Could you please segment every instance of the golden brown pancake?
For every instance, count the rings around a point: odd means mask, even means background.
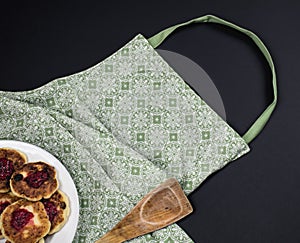
[[[1,215],[5,208],[14,202],[20,199],[21,198],[19,198],[15,196],[10,192],[8,193],[0,193],[0,215]],[[1,230],[1,226],[0,228],[0,239],[4,238],[3,237]]]
[[[41,239],[37,242],[35,243],[45,243],[44,238]],[[5,243],[12,243],[10,241],[6,240]]]
[[[58,184],[57,175],[54,167],[44,162],[35,162],[33,163],[28,163],[26,164],[18,170],[15,171],[11,177],[10,182],[11,191],[17,196],[24,198],[31,201],[37,201],[43,198],[47,199],[51,197],[54,192],[58,189]]]
[[[17,150],[10,148],[0,148],[0,193],[4,193],[9,191],[10,189],[9,181],[14,171],[20,169],[27,161],[27,156],[23,153]]]
[[[47,235],[50,229],[51,225],[46,211],[43,204],[40,202],[34,202],[22,199],[17,201],[9,206],[4,210],[0,218],[0,224],[2,228],[2,232],[5,238],[12,243],[33,243],[37,242],[46,235]]]
[[[43,199],[42,202],[44,205],[51,223],[51,226],[49,234],[52,234],[59,231],[65,224],[67,222],[70,212],[69,201],[67,196],[62,191],[58,190],[48,199]]]

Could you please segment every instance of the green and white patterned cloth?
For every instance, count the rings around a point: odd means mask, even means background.
[[[246,141],[238,134],[207,105],[162,58],[154,49],[153,39],[147,40],[140,33],[121,49],[97,65],[78,73],[55,80],[35,90],[23,92],[0,92],[0,138],[23,141],[37,145],[50,152],[62,162],[72,176],[78,191],[80,206],[80,215],[78,228],[73,242],[93,242],[113,227],[147,192],[170,177],[176,177],[187,194],[193,191],[211,174],[249,151]],[[163,229],[136,239],[130,242],[185,242],[193,242],[179,226],[174,224]]]

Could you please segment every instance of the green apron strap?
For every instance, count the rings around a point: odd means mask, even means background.
[[[264,111],[258,118],[254,123],[243,136],[243,139],[249,144],[262,130],[269,119],[276,105],[277,101],[277,92],[276,75],[274,66],[273,61],[270,54],[268,50],[261,40],[252,32],[246,29],[240,27],[234,24],[212,15],[206,15],[201,17],[193,19],[184,23],[179,24],[168,28],[160,32],[148,39],[149,43],[155,48],[161,44],[167,36],[171,34],[173,31],[182,26],[185,26],[194,23],[199,23],[208,22],[221,24],[230,27],[239,31],[245,34],[251,38],[261,51],[265,57],[271,69],[272,75],[272,81],[274,98],[272,102]]]

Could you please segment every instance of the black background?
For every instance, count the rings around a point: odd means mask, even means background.
[[[238,0],[180,1],[104,1],[92,2],[86,1],[52,2],[46,5],[43,0],[35,3],[24,1],[7,1],[0,6],[0,90],[29,90],[45,84],[53,79],[83,70],[101,61],[121,47],[138,33],[148,37],[167,27],[208,13],[217,15],[251,30],[258,34],[266,44],[274,59],[278,76],[279,101],[276,111],[260,136],[251,143],[251,152],[212,176],[207,180],[189,197],[195,209],[193,214],[179,223],[196,243],[241,243],[245,242],[254,243],[292,243],[300,242],[300,207],[299,110],[299,83],[300,1],[246,1]],[[203,24],[185,28],[170,37],[160,48],[174,51],[190,58],[206,70],[219,90],[225,105],[228,123],[242,135],[258,115],[272,100],[270,71],[263,57],[253,43],[246,37],[232,30],[212,24]]]

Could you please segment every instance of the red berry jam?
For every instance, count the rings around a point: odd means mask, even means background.
[[[0,214],[3,212],[6,207],[10,205],[10,203],[6,201],[5,202],[1,202],[0,205]]]
[[[11,226],[15,228],[15,229],[19,231],[20,230],[34,217],[33,213],[32,213],[25,209],[18,209],[12,213]]]
[[[0,179],[2,180],[9,179],[13,172],[14,171],[13,162],[5,158],[0,158]]]
[[[25,180],[29,186],[35,188],[39,188],[47,179],[48,181],[49,176],[47,171],[43,170],[42,171],[38,171],[30,174],[25,178]]]
[[[44,201],[43,203],[49,218],[50,222],[52,223],[54,219],[58,213],[57,209],[54,203],[50,201]]]

